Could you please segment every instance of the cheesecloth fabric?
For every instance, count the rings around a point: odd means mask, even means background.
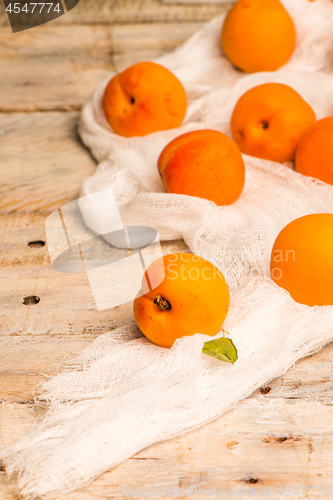
[[[293,172],[292,165],[284,165],[245,156],[246,182],[243,194],[234,205],[219,207],[207,200],[165,193],[156,166],[158,155],[169,141],[184,132],[204,128],[212,128],[230,135],[231,113],[239,97],[249,88],[265,82],[281,82],[294,88],[314,109],[317,119],[333,114],[333,4],[331,0],[282,0],[295,22],[298,36],[297,47],[290,61],[277,72],[246,74],[234,69],[220,49],[219,35],[224,16],[220,16],[205,26],[176,51],[155,60],[174,72],[186,88],[189,104],[185,121],[179,129],[151,134],[145,137],[124,138],[113,133],[103,116],[101,98],[107,82],[101,84],[83,108],[79,130],[82,139],[100,163],[95,174],[83,180],[81,194],[86,195],[112,186],[125,225],[148,225],[157,229],[160,239],[184,238],[192,251],[215,264],[224,274],[231,292],[230,312],[224,325],[238,348],[239,361],[233,366],[202,355],[201,348],[208,337],[201,334],[180,339],[171,349],[157,347],[144,338],[134,323],[100,336],[58,375],[44,384],[41,397],[48,400],[48,411],[45,418],[6,452],[4,458],[9,474],[17,473],[20,493],[28,498],[57,496],[83,486],[105,471],[124,461],[146,446],[199,427],[217,417],[265,383],[281,375],[299,359],[316,351],[333,339],[333,307],[309,307],[297,303],[269,278],[269,257],[274,240],[281,229],[290,221],[305,214],[325,212],[333,213],[333,187]],[[98,222],[86,217],[86,224],[98,232]]]

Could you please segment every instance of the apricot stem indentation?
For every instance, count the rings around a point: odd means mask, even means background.
[[[159,295],[154,298],[154,302],[160,310],[169,310],[171,309],[171,305],[166,299]]]

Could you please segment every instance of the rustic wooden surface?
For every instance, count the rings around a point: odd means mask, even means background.
[[[94,173],[95,162],[77,138],[76,127],[80,107],[98,82],[107,77],[110,71],[119,70],[134,62],[155,57],[176,47],[207,20],[226,9],[221,3],[185,3],[169,0],[81,0],[80,4],[68,14],[46,25],[24,32],[13,34],[10,30],[2,2],[0,2],[0,194],[1,253],[0,298],[1,335],[0,340],[0,427],[2,448],[26,432],[41,411],[33,402],[33,388],[51,371],[68,356],[73,356],[100,334],[133,319],[130,303],[109,311],[96,312],[86,277],[82,275],[68,276],[58,273],[51,267],[46,246],[40,247],[28,246],[29,241],[45,240],[44,221],[54,209],[79,196],[81,178]],[[149,447],[115,469],[104,474],[86,488],[66,496],[62,500],[124,499],[123,487],[140,488],[165,487],[169,489],[196,487],[234,489],[230,496],[261,495],[262,490],[271,487],[271,499],[281,499],[276,490],[281,486],[330,486],[333,495],[333,448],[332,393],[333,345],[329,345],[315,355],[300,361],[282,377],[273,381],[220,418],[198,430],[178,438]],[[17,500],[18,496],[8,484],[3,470],[0,474],[0,499]],[[34,294],[42,299],[37,305],[23,306],[22,299]],[[171,244],[182,248],[182,242],[164,244],[164,252]],[[197,491],[190,498],[202,498]],[[312,495],[318,497],[319,488]],[[304,496],[312,494],[309,488]]]

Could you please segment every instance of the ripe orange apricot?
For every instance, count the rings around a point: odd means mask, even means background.
[[[287,290],[295,301],[311,306],[333,305],[333,214],[323,213],[307,215],[290,222],[280,233],[273,246],[271,257],[271,276],[275,283]]]
[[[185,117],[187,106],[187,99],[185,90],[181,83],[172,72],[160,65],[152,62],[139,62],[113,77],[106,87],[103,100],[103,110],[110,125],[117,134],[128,137],[135,136],[144,136],[150,133],[179,127]]]
[[[296,43],[296,31],[292,19],[279,0],[239,0],[228,13],[222,28],[221,40],[223,49],[229,60],[238,68],[247,72],[273,71],[279,68],[288,61],[294,50]]]
[[[300,136],[315,122],[316,118],[313,110],[294,89],[286,85],[277,83],[267,83],[255,87],[246,92],[239,100],[234,109],[231,120],[231,128],[234,139],[243,153],[253,156],[278,162],[293,161]]]
[[[333,115],[318,121],[305,131],[301,137],[297,147],[295,160],[296,170],[301,173],[308,176],[314,177],[327,183],[333,185]]]
[[[171,193],[183,194],[208,199],[219,205],[228,205],[237,200],[243,190],[245,179],[245,165],[240,151],[237,145],[223,133],[213,130],[206,129],[197,131],[189,132],[179,136],[170,142],[163,150],[158,160],[158,168],[167,191]]]
[[[229,305],[229,291],[228,286],[221,272],[210,262],[193,254],[185,253],[173,253],[165,256],[153,262],[147,269],[143,278],[141,294],[134,301],[134,314],[137,324],[146,337],[156,344],[163,347],[171,347],[176,339],[200,333],[213,336],[217,334],[227,316]],[[152,289],[154,283],[160,283],[156,288]]]

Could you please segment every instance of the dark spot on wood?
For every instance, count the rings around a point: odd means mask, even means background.
[[[270,436],[263,440],[263,442],[268,443],[279,443],[277,444],[285,443],[289,443],[296,442],[301,440],[301,437],[285,436],[278,437]]]
[[[258,390],[260,390],[261,394],[267,394],[271,391],[271,387],[267,386],[268,387],[262,387]]]
[[[22,301],[23,305],[24,305],[28,306],[38,304],[40,302],[40,298],[36,296],[26,296],[28,297],[24,297]]]
[[[1,461],[0,464],[0,472],[4,472],[5,471],[5,467],[3,463]]]
[[[227,448],[231,450],[240,443],[236,441],[230,441],[232,442],[227,442],[226,445]]]
[[[132,96],[130,101],[132,105],[133,103],[134,105],[135,101],[134,96],[133,98]]]
[[[249,483],[251,484],[255,484],[258,483],[258,479],[256,478],[255,478],[250,477],[250,478],[245,481]]]
[[[28,246],[34,248],[39,248],[44,246],[45,244],[45,242],[41,240],[36,240],[38,241],[33,241],[28,243]]]

